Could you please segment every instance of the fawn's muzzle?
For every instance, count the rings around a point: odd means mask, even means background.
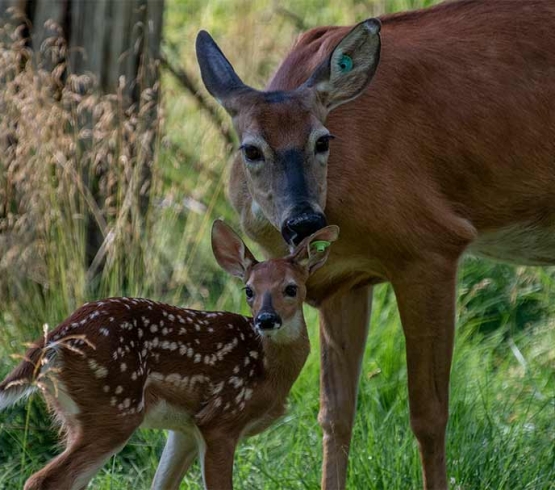
[[[262,330],[270,330],[277,329],[282,326],[282,321],[280,317],[276,313],[264,311],[258,314],[255,319],[255,325],[257,329]]]

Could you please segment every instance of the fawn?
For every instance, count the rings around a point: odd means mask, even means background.
[[[198,454],[201,459],[205,488],[219,490],[232,488],[232,471],[235,448],[242,437],[261,432],[284,413],[286,398],[304,364],[310,349],[302,308],[306,293],[305,283],[310,275],[326,261],[329,251],[325,246],[337,239],[338,227],[329,226],[308,237],[289,256],[259,263],[234,231],[218,219],[212,227],[212,248],[217,261],[224,270],[242,279],[253,319],[233,313],[196,311],[154,302],[147,299],[111,298],[84,305],[27,351],[24,359],[0,385],[0,409],[12,404],[38,387],[65,431],[67,449],[26,482],[25,490],[82,490],[107,459],[120,450],[138,427],[169,429],[169,437],[152,484],[153,489],[177,489],[186,471]]]

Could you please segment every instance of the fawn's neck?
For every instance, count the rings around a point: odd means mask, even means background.
[[[283,385],[283,388],[288,391],[298,376],[304,365],[310,351],[310,344],[307,330],[303,315],[301,313],[296,320],[298,323],[298,334],[295,338],[285,341],[277,341],[271,338],[263,338],[262,342],[265,359],[265,367],[267,378],[274,386]]]

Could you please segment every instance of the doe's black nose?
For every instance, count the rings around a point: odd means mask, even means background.
[[[294,216],[286,220],[282,227],[281,233],[285,241],[290,244],[297,245],[305,238],[311,235],[320,229],[325,227],[327,224],[325,216],[321,213],[313,212],[308,213],[302,213]]]
[[[279,328],[282,324],[282,320],[276,313],[270,312],[265,311],[258,314],[255,319],[255,325],[258,329],[263,330],[267,330]]]

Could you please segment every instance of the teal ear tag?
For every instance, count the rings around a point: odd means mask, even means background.
[[[315,252],[321,253],[325,251],[331,244],[330,242],[321,240],[319,241],[315,241],[311,243],[311,246],[317,251]]]
[[[347,55],[344,54],[341,58],[339,62],[339,68],[341,72],[346,73],[351,71],[353,67],[353,61],[351,57]]]

